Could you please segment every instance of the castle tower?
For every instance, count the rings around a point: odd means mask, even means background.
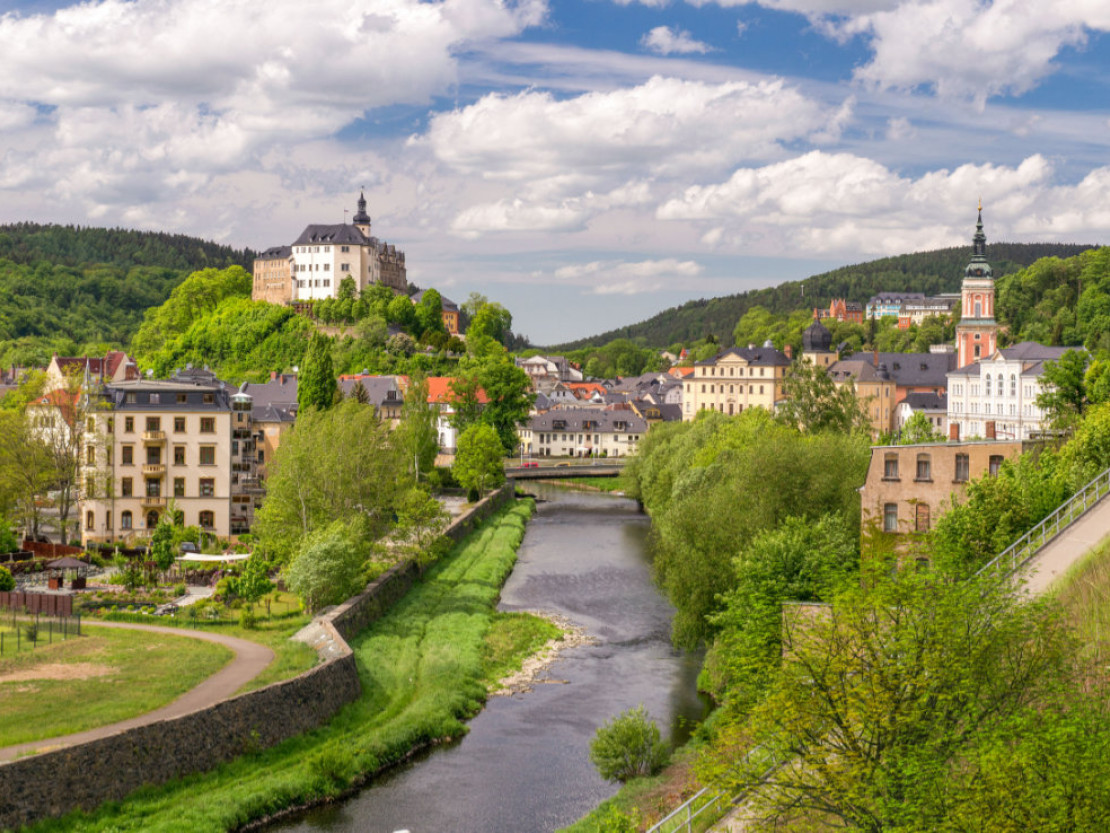
[[[802,359],[822,368],[827,368],[838,360],[838,354],[831,350],[832,337],[830,332],[815,315],[813,323],[802,333]]]
[[[995,294],[992,270],[986,258],[986,239],[983,231],[982,206],[980,201],[977,226],[973,241],[973,255],[966,269],[961,291],[961,319],[956,328],[956,337],[958,356],[957,367],[961,368],[990,356],[996,350],[998,325],[994,317],[994,306]]]
[[[360,197],[357,204],[358,209],[352,220],[352,224],[358,228],[368,239],[371,235],[371,219],[366,210],[367,203],[363,192],[360,192]]]

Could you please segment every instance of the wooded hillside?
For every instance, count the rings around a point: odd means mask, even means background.
[[[730,346],[737,321],[752,307],[761,306],[773,313],[784,314],[798,309],[826,306],[834,297],[864,303],[873,295],[883,291],[918,291],[930,294],[958,291],[971,251],[969,245],[886,258],[844,267],[798,281],[789,281],[775,286],[718,298],[697,300],[664,311],[643,322],[550,348],[564,352],[625,338],[643,345],[661,349],[679,342],[697,341],[712,333],[722,346]],[[1042,258],[1051,257],[1069,258],[1093,247],[1079,244],[1031,244],[997,243],[988,246],[988,255],[996,277],[1016,272]]]

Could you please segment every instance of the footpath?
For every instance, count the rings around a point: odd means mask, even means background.
[[[55,750],[110,736],[129,729],[184,715],[210,707],[228,698],[260,674],[274,659],[274,653],[269,647],[244,639],[215,633],[171,627],[109,622],[95,622],[90,626],[134,630],[199,639],[222,645],[234,651],[233,659],[220,670],[164,707],[126,720],[78,733],[0,748],[0,762],[9,761],[25,755]]]

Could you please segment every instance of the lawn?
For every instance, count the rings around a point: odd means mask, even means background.
[[[184,637],[91,627],[83,628],[84,635],[4,657],[0,661],[0,746],[46,739],[114,723],[164,706],[220,669],[232,658],[232,652],[222,646]]]
[[[520,502],[488,520],[432,568],[391,611],[351,641],[364,691],[359,701],[344,708],[329,725],[264,751],[241,758],[213,770],[165,785],[141,790],[123,802],[109,804],[92,813],[73,813],[61,819],[40,823],[31,829],[42,831],[226,831],[294,804],[322,800],[336,795],[418,748],[465,733],[464,719],[476,713],[485,699],[488,669],[483,660],[484,645],[503,582],[510,573],[532,504]]]

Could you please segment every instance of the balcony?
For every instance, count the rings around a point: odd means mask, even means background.
[[[151,464],[146,464],[142,465],[142,474],[146,477],[160,477],[164,476],[166,469],[166,465],[159,463],[155,463]]]
[[[167,506],[168,498],[165,496],[156,495],[158,496],[144,495],[146,496],[141,496],[140,501],[141,506],[146,509],[153,508],[163,508]]]
[[[155,431],[144,431],[142,435],[142,440],[144,444],[153,445],[159,445],[165,443],[166,437],[166,432],[159,430]]]

